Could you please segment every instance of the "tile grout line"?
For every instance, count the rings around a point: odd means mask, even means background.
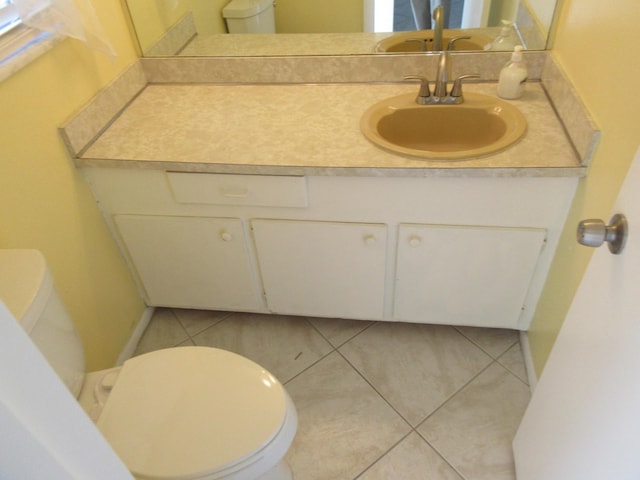
[[[285,386],[292,381],[326,358],[330,355],[335,352],[339,353],[337,348],[339,348],[353,339],[362,333],[373,325],[373,323],[367,326],[361,331],[355,334],[344,342],[337,346],[336,346],[308,319],[313,317],[303,317],[305,322],[325,340],[331,348],[331,350],[322,356],[289,379],[282,383],[283,386]]]
[[[443,408],[443,407],[460,393],[466,387],[483,373],[491,367],[494,363],[498,363],[493,357],[490,362],[476,374],[449,396],[428,415],[421,421],[416,425],[416,429],[420,427],[423,424],[437,412]]]
[[[503,367],[506,371],[512,375],[518,380],[528,387],[529,388],[531,387],[530,386],[528,382],[524,380],[518,375],[508,367],[501,362],[500,363],[500,358],[501,358],[509,351],[507,350],[495,360],[499,365]],[[526,364],[525,367],[525,376],[529,375],[526,369]],[[509,348],[509,349],[513,348],[513,346]]]
[[[451,467],[454,472],[463,480],[471,480],[466,477],[459,469],[454,466],[436,446],[427,440],[424,436],[419,433],[421,432],[415,431],[423,441],[433,449],[436,453],[445,463]]]
[[[375,460],[370,464],[364,468],[361,472],[356,475],[352,480],[356,480],[361,477],[368,471],[377,463],[380,461],[394,449],[409,437],[413,433],[414,433],[413,429],[402,437]]]
[[[229,311],[221,318],[210,325],[201,330],[200,330],[192,335],[188,332],[180,320],[178,315],[174,313],[175,308],[171,308],[172,312],[177,319],[180,324],[186,332],[192,342],[197,346],[197,344],[193,337],[197,336],[215,326],[225,321],[229,318],[233,316],[236,312]]]
[[[418,430],[425,422],[439,411],[454,398],[472,382],[493,365],[493,364],[498,363],[493,357],[487,354],[492,361],[453,393],[436,408],[419,423],[414,429],[419,436],[460,476],[464,480],[468,480],[466,476],[455,467],[437,447],[426,439]],[[484,350],[482,350],[485,354]]]
[[[479,344],[471,338],[464,334],[457,326],[452,326],[459,334],[494,360],[496,360],[503,355],[516,344],[520,341],[517,339],[512,343],[501,353],[495,357],[488,352]],[[477,328],[476,326],[471,328]]]

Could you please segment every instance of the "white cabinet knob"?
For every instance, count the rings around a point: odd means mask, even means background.
[[[222,231],[224,232],[221,232],[220,236],[223,241],[228,242],[232,240],[233,238],[232,234],[226,231]]]
[[[376,239],[375,235],[371,234],[366,234],[364,237],[364,241],[366,245],[373,245],[376,243]]]
[[[409,237],[409,245],[414,248],[419,246],[421,244],[422,240],[418,235],[413,235]]]

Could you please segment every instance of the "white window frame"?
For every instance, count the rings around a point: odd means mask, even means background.
[[[0,37],[19,25],[21,24],[20,18],[16,9],[11,0],[0,0]]]
[[[22,23],[12,0],[0,0],[0,82],[8,77],[50,49],[55,44],[56,36],[27,26]]]

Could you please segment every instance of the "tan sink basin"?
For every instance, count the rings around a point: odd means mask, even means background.
[[[520,139],[526,131],[526,119],[518,109],[511,104],[501,99],[479,94],[466,93],[464,103],[457,105],[419,105],[415,102],[416,94],[407,94],[389,98],[370,107],[363,115],[360,123],[362,133],[372,142],[385,150],[404,155],[428,159],[461,159],[492,154],[508,147]]]
[[[423,30],[419,31],[403,32],[386,38],[377,43],[375,47],[375,52],[379,53],[390,52],[416,52],[423,51],[422,42],[416,41],[405,41],[410,38],[418,38],[427,40],[426,51],[433,51],[433,46],[432,42],[433,36],[433,30]],[[470,39],[463,39],[456,41],[454,51],[463,51],[484,50],[484,46],[492,41],[491,37],[483,35],[472,35]],[[443,49],[446,49],[450,40],[455,37],[469,34],[461,30],[445,30],[443,33]]]

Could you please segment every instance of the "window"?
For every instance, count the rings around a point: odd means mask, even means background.
[[[74,38],[84,43],[87,47],[105,54],[112,58],[116,55],[89,0],[77,5],[74,1],[64,0],[0,0],[0,80],[4,79],[48,50],[58,41],[67,37]]]
[[[0,0],[0,36],[1,36],[20,24],[21,22],[17,11],[11,0]]]
[[[54,37],[51,33],[27,26],[22,22],[15,4],[15,0],[0,0],[0,82],[23,67],[49,49],[54,43]]]

